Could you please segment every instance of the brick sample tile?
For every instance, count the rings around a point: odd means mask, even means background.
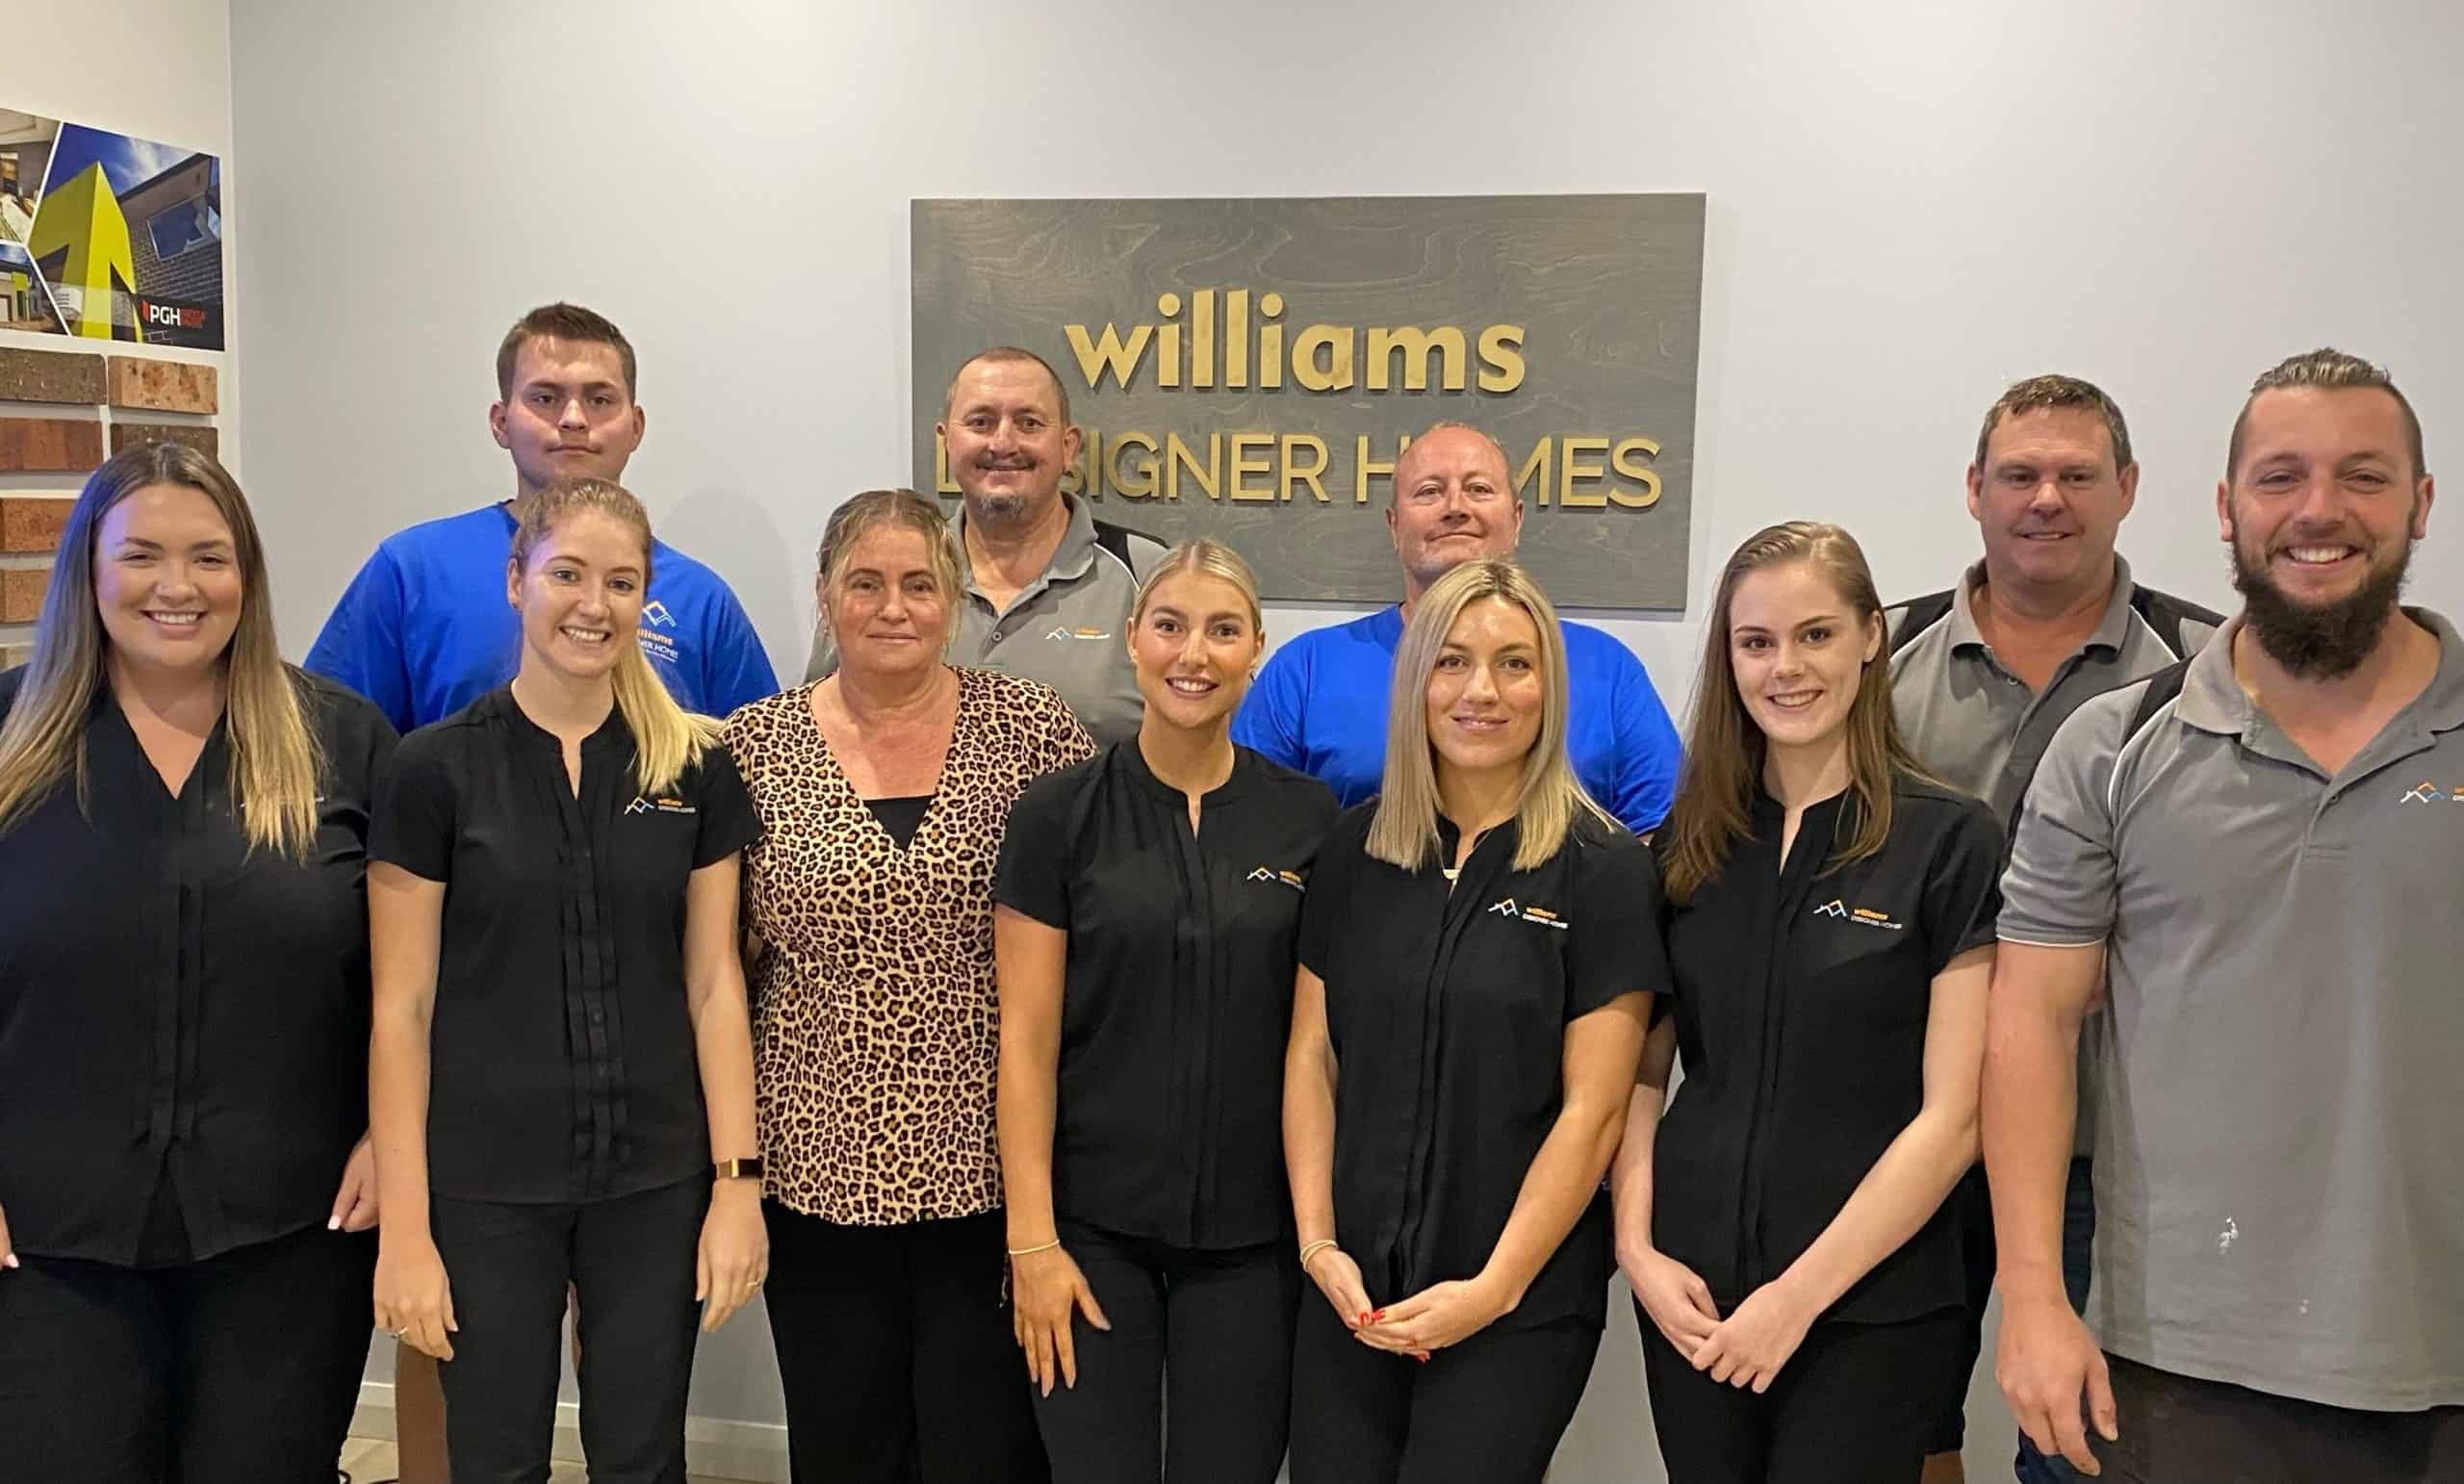
[[[0,623],[32,623],[38,617],[50,576],[48,568],[13,568],[0,571]]]
[[[109,402],[113,407],[212,415],[218,410],[218,379],[217,371],[210,366],[126,356],[112,356],[109,365]]]
[[[102,430],[99,422],[51,418],[0,417],[0,473],[88,473],[102,462]]]
[[[218,430],[209,424],[134,422],[116,421],[112,426],[112,450],[116,454],[133,447],[164,443],[181,444],[212,456],[218,456]]]
[[[103,356],[27,349],[0,349],[0,400],[46,403],[92,405],[104,401],[105,382]]]
[[[74,499],[68,498],[29,495],[0,496],[0,551],[12,553],[50,552],[56,549]]]

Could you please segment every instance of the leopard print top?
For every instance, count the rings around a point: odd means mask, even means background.
[[[997,1036],[990,883],[1010,806],[1032,779],[1092,755],[1092,743],[1051,688],[1003,673],[962,667],[952,740],[935,794],[910,847],[901,849],[854,792],[811,717],[811,684],[742,707],[722,733],[760,816],[761,833],[744,853],[743,922],[765,945],[752,984],[757,1112],[767,1194],[792,1210],[843,1225],[886,1225],[981,1214],[1002,1203],[993,1114]]]

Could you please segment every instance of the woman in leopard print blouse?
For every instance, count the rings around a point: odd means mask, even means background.
[[[736,711],[723,733],[757,809],[762,832],[745,854],[745,924],[760,943],[753,985],[757,1101],[773,1253],[767,1293],[798,1477],[851,1481],[1041,1481],[1047,1473],[1003,1301],[1005,1220],[993,1119],[997,1035],[990,883],[1008,811],[1031,779],[1092,755],[1092,744],[1054,692],[1037,682],[942,660],[963,591],[947,527],[933,503],[909,491],[860,494],[834,513],[824,541],[818,596],[840,659],[835,675]]]

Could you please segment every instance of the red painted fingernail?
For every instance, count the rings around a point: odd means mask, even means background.
[[[1373,1321],[1382,1321],[1385,1318],[1385,1312],[1381,1309],[1373,1312],[1370,1317]]]
[[[1362,1311],[1358,1317],[1357,1322],[1365,1324],[1372,1320],[1372,1314],[1368,1311]]]

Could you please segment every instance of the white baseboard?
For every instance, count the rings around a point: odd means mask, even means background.
[[[789,1484],[787,1435],[784,1425],[696,1417],[689,1417],[686,1423],[687,1467],[692,1473],[752,1484]],[[352,1437],[392,1439],[396,1437],[394,1392],[392,1383],[362,1381],[350,1429]],[[578,1403],[559,1401],[551,1456],[561,1461],[583,1462]]]

